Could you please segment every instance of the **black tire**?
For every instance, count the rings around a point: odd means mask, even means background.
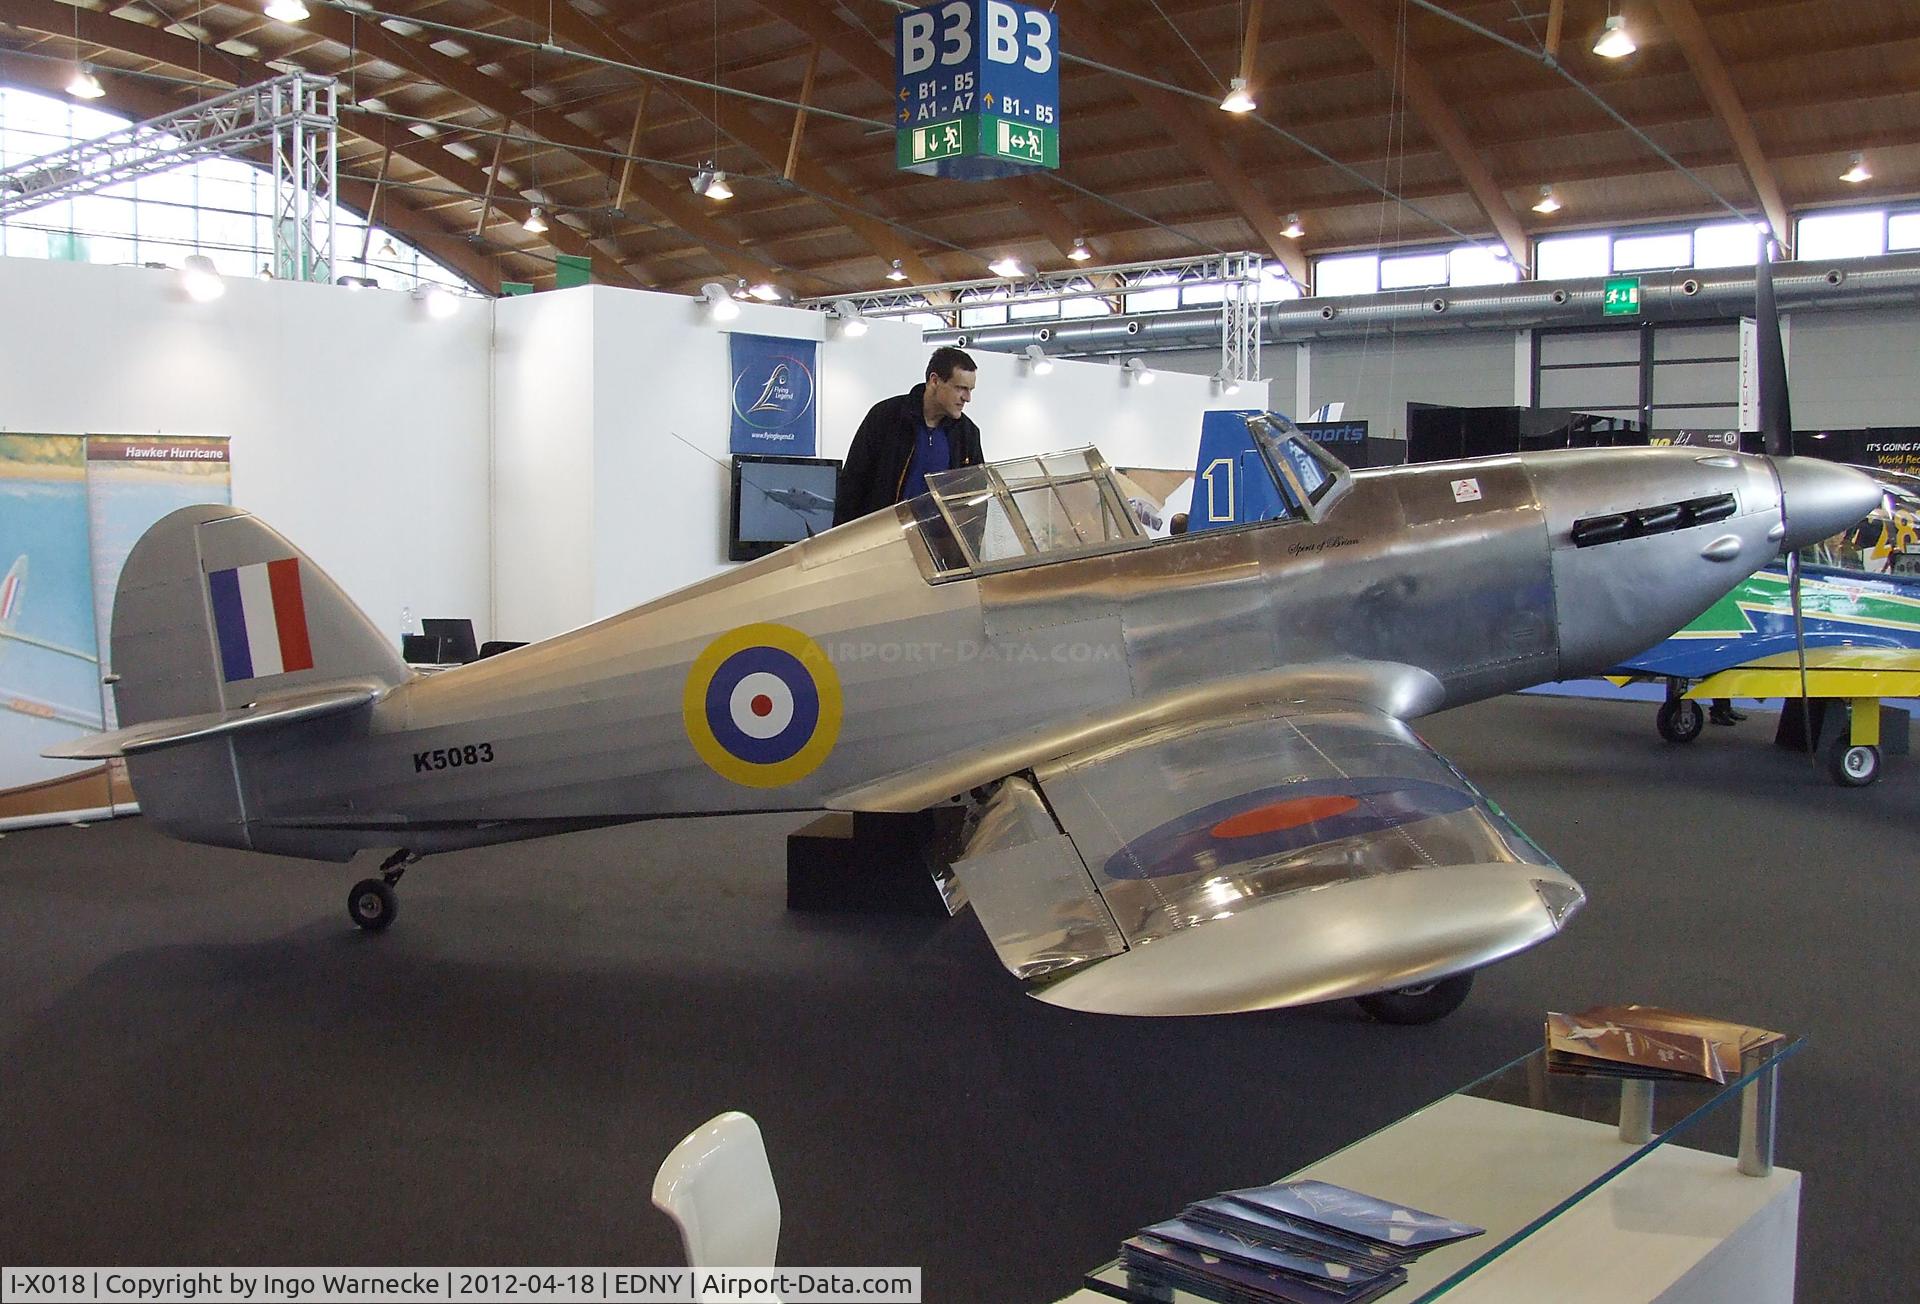
[[[1874,783],[1880,775],[1881,760],[1879,747],[1867,744],[1852,744],[1844,734],[1828,746],[1826,757],[1827,772],[1836,784],[1849,787],[1863,787]]]
[[[1358,997],[1357,1002],[1366,1013],[1379,1022],[1398,1025],[1417,1025],[1431,1023],[1451,1013],[1465,1001],[1473,985],[1474,975],[1471,971],[1423,985]]]
[[[397,896],[387,883],[377,878],[370,878],[357,883],[350,892],[348,900],[349,914],[357,926],[370,932],[380,932],[390,927],[397,913]]]
[[[1687,699],[1674,699],[1661,704],[1655,721],[1660,737],[1671,743],[1682,744],[1694,742],[1704,730],[1705,716],[1698,702]]]

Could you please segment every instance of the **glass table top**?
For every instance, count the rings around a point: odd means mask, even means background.
[[[1380,1297],[1390,1304],[1412,1304],[1441,1297],[1664,1145],[1684,1139],[1710,1150],[1742,1111],[1724,1108],[1752,1087],[1757,1097],[1781,1062],[1804,1049],[1805,1038],[1790,1037],[1754,1053],[1725,1085],[1696,1080],[1652,1081],[1548,1072],[1545,1048],[1534,1050],[1431,1105],[1279,1180],[1319,1179],[1485,1229],[1485,1234],[1433,1251],[1408,1266],[1408,1282]],[[1088,1290],[1117,1299],[1172,1304],[1203,1301],[1207,1296],[1129,1281],[1128,1271],[1117,1259],[1087,1275]]]

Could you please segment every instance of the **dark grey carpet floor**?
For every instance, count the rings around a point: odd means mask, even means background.
[[[1467,1082],[1535,1044],[1543,1010],[1637,998],[1810,1034],[1813,1047],[1784,1071],[1779,1161],[1805,1170],[1800,1299],[1910,1299],[1920,1254],[1905,1225],[1914,1208],[1920,995],[1915,994],[1920,764],[1898,758],[1875,789],[1839,791],[1769,744],[1770,716],[1677,750],[1657,742],[1647,705],[1512,697],[1423,722],[1423,731],[1585,883],[1592,903],[1564,938],[1484,973],[1469,1004],[1439,1025],[1408,1030],[1364,1023],[1350,1004],[1254,1016],[1157,1021],[1071,1015],[1021,996],[973,922],[802,917],[783,909],[782,838],[800,816],[658,823],[434,858],[411,871],[392,933],[361,936],[343,914],[351,868],[176,845],[134,820],[0,838],[0,1263],[649,1265],[679,1261],[676,1237],[648,1202],[655,1165],[686,1130],[723,1108],[745,1108],[762,1124],[782,1195],[784,1263],[925,1265],[929,1300],[1036,1301],[1062,1296],[1130,1230],[1215,1189],[1273,1179]]]

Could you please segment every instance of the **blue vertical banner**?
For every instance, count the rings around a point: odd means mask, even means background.
[[[731,334],[731,421],[730,450],[735,453],[765,453],[812,457],[817,451],[817,408],[818,342],[735,333]]]

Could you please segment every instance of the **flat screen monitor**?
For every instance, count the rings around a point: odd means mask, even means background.
[[[792,456],[747,454],[734,456],[732,464],[732,504],[730,516],[729,558],[738,561],[766,555],[788,544],[812,537],[832,527],[840,461]]]
[[[464,664],[479,659],[473,623],[468,619],[448,619],[422,618],[421,623],[423,635],[439,642],[440,662],[451,664]]]

